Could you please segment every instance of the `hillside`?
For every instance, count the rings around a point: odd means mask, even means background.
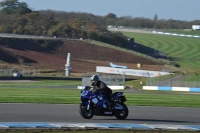
[[[200,47],[200,43],[199,38],[185,37],[173,36],[167,35],[147,34],[138,33],[128,32],[123,32],[124,35],[130,37],[134,37],[135,41],[140,44],[144,45],[144,46],[153,48],[160,51],[166,55],[167,55],[172,65],[173,64],[177,64],[177,66],[181,71],[194,72],[199,72],[200,68],[200,53],[199,51]]]
[[[0,52],[1,68],[4,67],[11,68],[15,66],[21,67],[17,69],[22,69],[22,67],[30,69],[51,70],[60,71],[64,71],[64,66],[66,63],[66,57],[68,53],[71,53],[71,57],[72,73],[80,73],[95,72],[96,66],[109,66],[109,63],[112,62],[121,65],[125,65],[132,69],[137,68],[137,63],[143,64],[142,69],[155,70],[160,70],[166,68],[162,65],[160,65],[155,62],[145,58],[137,56],[133,54],[111,48],[105,47],[100,46],[92,44],[79,40],[44,40],[28,39],[24,39],[0,38]]]

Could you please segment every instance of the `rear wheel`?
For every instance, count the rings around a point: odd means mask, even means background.
[[[80,103],[79,110],[80,115],[84,118],[87,119],[91,119],[94,115],[94,111],[91,107],[90,110],[87,110],[87,105],[83,104],[85,103]]]
[[[124,103],[118,102],[116,102],[115,107],[114,114],[117,119],[126,119],[129,113],[129,111],[127,107]],[[122,109],[119,109],[120,108]]]

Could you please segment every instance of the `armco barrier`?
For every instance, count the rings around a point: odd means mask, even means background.
[[[158,34],[169,35],[177,36],[186,37],[199,38],[200,38],[200,36],[192,35],[180,34],[172,33],[160,32],[156,31],[152,31],[152,33]]]
[[[124,89],[124,86],[107,86],[113,90],[120,90]],[[84,86],[78,86],[78,89],[84,89],[86,87]]]
[[[158,90],[173,91],[178,91],[193,92],[200,92],[200,88],[195,88],[181,87],[173,87],[165,86],[167,87],[163,86],[143,86],[143,90]]]
[[[160,124],[136,124],[112,123],[44,123],[38,122],[33,123],[23,122],[0,122],[0,129],[22,129],[32,129],[36,128],[36,129],[40,128],[45,129],[43,128],[50,129],[56,129],[65,128],[84,129],[106,129],[127,129],[152,130],[175,130],[194,131],[199,131],[200,129],[200,125],[178,125]]]
[[[81,81],[82,78],[77,78],[63,77],[18,77],[4,76],[0,76],[0,80],[72,80]]]

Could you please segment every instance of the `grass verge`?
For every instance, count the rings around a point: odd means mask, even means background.
[[[75,81],[71,81],[68,83],[65,81],[59,81],[62,85],[57,86],[58,81],[56,82],[45,81],[41,83],[36,82],[32,82],[31,85],[25,85],[21,83],[21,86],[19,86],[19,83],[14,83],[10,84],[2,83],[0,85],[0,103],[38,103],[61,104],[79,104],[80,102],[80,90],[78,90],[77,87],[70,86],[73,85],[80,85],[79,82]],[[126,92],[124,93],[127,99],[126,103],[127,105],[138,106],[160,106],[183,107],[200,107],[200,97],[199,93],[181,92],[158,91],[146,91],[139,89],[137,90],[129,90],[127,93],[127,90],[120,90]],[[45,84],[50,86],[43,87],[40,86]]]
[[[199,60],[200,52],[199,54],[200,44],[199,38],[190,38],[186,37],[170,36],[165,35],[149,34],[136,33],[128,32],[123,32],[124,35],[130,37],[130,38],[134,38],[136,42],[145,46],[153,48],[165,53],[169,58],[171,62],[172,63],[179,64],[181,69],[185,69],[183,70],[194,72],[199,70],[200,63]]]

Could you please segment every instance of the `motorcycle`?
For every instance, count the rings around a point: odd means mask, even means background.
[[[110,102],[106,99],[105,95],[101,92],[97,92],[93,93],[90,91],[90,86],[86,86],[81,92],[80,99],[82,101],[80,104],[79,108],[79,112],[82,117],[86,119],[91,119],[94,115],[99,116],[114,116],[118,119],[126,119],[128,115],[129,111],[127,107],[124,103],[126,100],[125,95],[124,97],[123,92],[117,92],[113,93],[111,98]],[[99,108],[97,107],[101,106],[100,114],[98,113],[97,115],[96,111],[97,112]]]

